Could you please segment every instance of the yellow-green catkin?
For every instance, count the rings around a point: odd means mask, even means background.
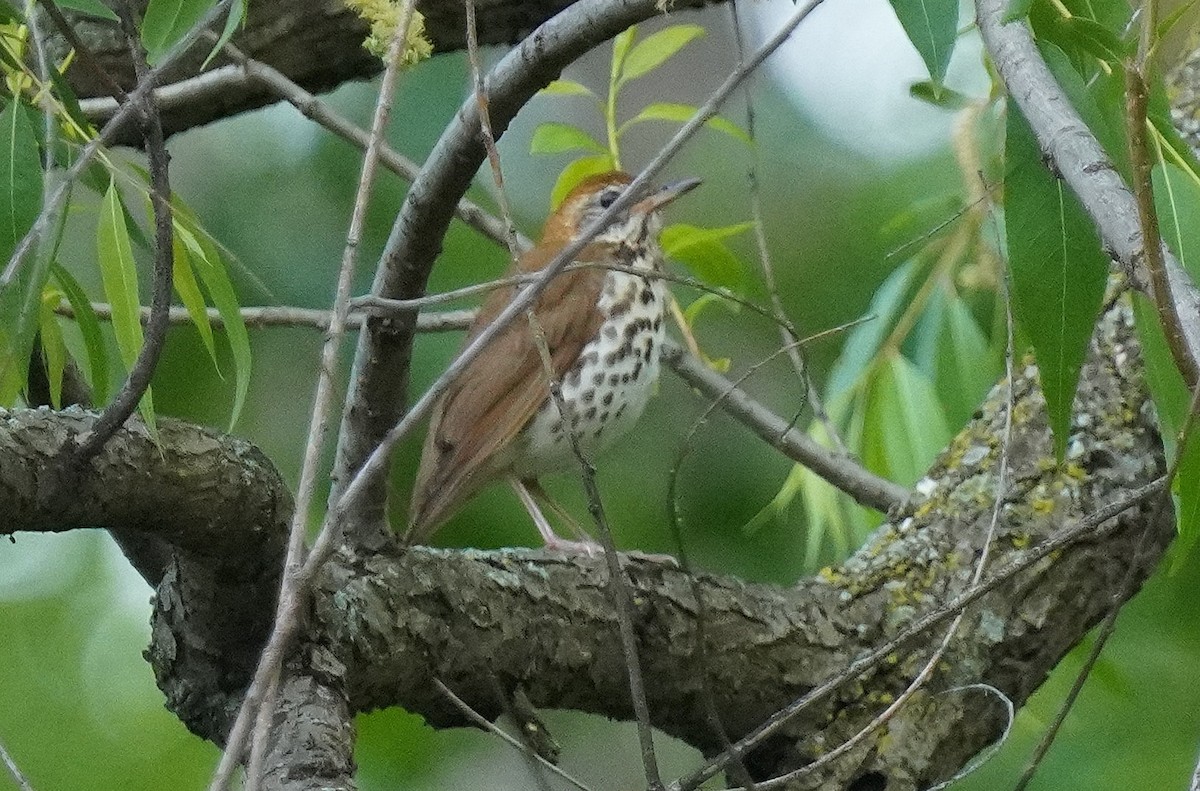
[[[401,20],[401,3],[393,0],[345,0],[348,7],[371,24],[370,34],[364,42],[364,48],[379,58],[384,58],[395,31]],[[432,44],[425,36],[424,16],[414,9],[407,33],[407,38],[400,62],[404,65],[413,65],[432,55]]]

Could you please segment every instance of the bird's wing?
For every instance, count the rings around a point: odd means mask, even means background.
[[[404,541],[411,544],[423,542],[470,497],[504,471],[492,467],[497,454],[509,446],[549,395],[549,381],[528,320],[517,316],[455,380],[433,411],[410,507],[410,525]],[[570,270],[555,277],[534,303],[534,313],[544,334],[556,381],[573,367],[586,343],[596,335],[603,319],[595,309],[607,272],[599,267]],[[468,334],[466,344],[475,339],[514,298],[515,287],[494,290],[483,305]],[[540,247],[532,249],[523,257],[518,271],[537,271],[550,262]],[[584,250],[577,261],[595,260],[598,256],[594,245]]]

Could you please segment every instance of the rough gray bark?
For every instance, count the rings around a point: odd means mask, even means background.
[[[381,61],[361,48],[369,27],[339,0],[252,0],[244,29],[231,40],[249,56],[273,67],[312,93],[327,91],[347,81],[372,77],[382,70]],[[180,61],[166,81],[175,85],[165,91],[171,98],[160,102],[165,134],[171,134],[279,100],[268,88],[246,77],[220,55],[208,67],[209,76],[196,76],[210,49],[202,45]],[[566,0],[483,0],[477,2],[480,45],[517,43],[548,18],[571,4]],[[78,15],[77,32],[108,72],[127,90],[135,83],[128,52],[115,25]],[[437,53],[465,49],[465,6],[457,0],[418,2],[418,10],[425,14],[427,34]],[[78,60],[67,73],[68,80],[80,98],[112,97],[99,78]],[[55,54],[60,60],[70,47],[59,37],[51,36]],[[95,119],[104,120],[114,104],[93,104]],[[672,8],[703,6],[712,0],[677,0]],[[138,144],[141,138],[129,131],[119,142]]]
[[[464,725],[461,715],[432,688],[438,678],[488,717],[501,711],[495,688],[522,688],[534,704],[630,718],[629,698],[602,563],[516,550],[481,552],[393,548],[361,556],[342,553],[327,566],[314,593],[306,639],[292,654],[275,720],[281,725],[268,762],[268,788],[349,787],[352,712],[400,704],[442,727]],[[708,686],[727,732],[735,739],[858,657],[967,589],[990,520],[1006,395],[1000,386],[930,471],[928,484],[844,565],[784,589],[703,574],[697,582],[703,602],[704,650],[698,651],[700,608],[682,572],[642,560],[630,564],[642,661],[655,725],[711,754],[722,746],[705,718],[702,695]],[[162,462],[143,431],[131,426],[111,443],[65,514],[50,520],[36,505],[37,481],[62,444],[62,420],[87,423],[86,413],[8,412],[0,426],[0,501],[13,504],[1,533],[107,525],[168,540],[179,553],[158,584],[150,660],[172,710],[194,731],[221,744],[266,629],[286,518],[287,494],[264,458],[244,443],[166,421]],[[1073,547],[1046,558],[974,603],[929,689],[902,710],[886,732],[794,788],[842,789],[868,774],[888,779],[888,789],[917,789],[950,775],[1003,728],[1003,708],[981,693],[938,694],[969,683],[990,683],[1019,705],[1112,603],[1130,572],[1139,582],[1152,571],[1173,534],[1172,512],[1157,501],[1143,503]],[[1161,475],[1163,462],[1126,313],[1119,309],[1103,323],[1083,378],[1067,466],[1046,465],[1052,446],[1032,365],[1016,381],[1010,489],[1006,496],[990,568],[1001,571],[1078,518]],[[904,688],[943,633],[935,627],[889,661],[814,705],[750,756],[748,764],[759,780],[797,768],[850,736]],[[231,634],[233,606],[245,612]]]
[[[402,705],[443,726],[463,725],[457,712],[430,689],[437,677],[486,715],[498,712],[494,682],[523,689],[535,704],[629,717],[628,695],[600,566],[528,552],[442,552],[384,547],[366,556],[346,550],[327,566],[315,591],[305,635],[287,662],[267,765],[266,788],[353,787],[351,714],[372,707]],[[221,744],[270,623],[290,499],[269,463],[251,446],[195,428],[164,421],[162,457],[136,425],[122,431],[92,466],[76,496],[51,509],[38,495],[68,432],[85,431],[93,417],[82,412],[5,412],[0,420],[0,501],[8,518],[0,533],[99,526],[114,529],[157,590],[150,660],[169,706],[192,731]],[[785,590],[714,577],[699,578],[705,633],[703,659],[697,651],[701,608],[681,573],[646,563],[632,564],[641,652],[656,725],[711,753],[720,746],[701,711],[701,681],[711,689],[727,730],[734,739],[868,650],[964,591],[988,525],[1004,392],[998,390],[932,469],[923,496],[898,513],[844,566]],[[949,775],[1000,731],[1000,708],[978,693],[935,693],[983,680],[1020,704],[1121,591],[1129,568],[1138,582],[1151,572],[1172,534],[1170,509],[1142,503],[1081,543],[1046,558],[975,603],[932,685],[899,714],[886,733],[794,788],[840,789],[885,780],[889,789],[916,789]],[[991,568],[1006,569],[1079,518],[1162,473],[1162,453],[1140,379],[1138,351],[1122,314],[1103,323],[1082,383],[1068,466],[1046,465],[1051,445],[1030,367],[1017,380],[1012,472]],[[255,0],[242,47],[314,91],[375,72],[379,65],[359,51],[363,29],[335,1]],[[815,704],[749,758],[758,778],[778,775],[821,755],[853,733],[903,687],[941,637],[936,628],[909,643],[910,649]],[[177,130],[259,104],[267,98],[235,82],[187,95],[167,121]],[[555,6],[503,3],[480,7],[483,41],[513,41]],[[423,7],[438,49],[461,47],[461,3]],[[77,70],[70,75],[83,95],[95,95]]]

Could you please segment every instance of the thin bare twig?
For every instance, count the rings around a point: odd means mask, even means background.
[[[722,405],[726,412],[751,429],[760,437],[792,459],[801,463],[832,485],[848,494],[859,503],[885,513],[908,497],[908,490],[867,470],[852,460],[832,453],[799,430],[742,391],[732,386],[729,380],[714,371],[673,343],[664,344],[662,360],[684,380],[710,399],[728,393]]]
[[[367,149],[370,139],[369,133],[339,114],[330,106],[269,65],[249,57],[234,45],[227,43],[223,49],[243,70],[248,77],[273,90],[275,94],[293,106],[304,116],[363,151]],[[500,220],[472,201],[464,197],[458,203],[454,214],[467,225],[498,244],[506,245],[506,229]],[[415,179],[420,170],[420,165],[399,153],[382,141],[379,148],[378,159],[384,166],[397,175],[410,181]],[[523,247],[529,247],[529,241],[518,234],[518,240]]]
[[[496,736],[524,755],[538,763],[581,791],[592,791],[588,786],[575,778],[487,719],[480,714],[451,690],[440,679],[434,678],[433,682],[437,689],[469,719],[482,729]]]
[[[136,93],[128,99],[130,104],[139,103],[137,110],[143,130],[149,164],[151,201],[155,228],[154,266],[151,309],[142,347],[125,381],[115,397],[76,448],[69,463],[76,469],[80,469],[97,454],[133,413],[148,389],[166,340],[173,283],[173,214],[170,202],[169,162],[160,116],[152,94],[148,92],[138,99]],[[151,84],[151,74],[135,23],[132,5],[126,0],[117,11],[139,84]]]
[[[0,742],[0,761],[2,761],[11,777],[20,791],[34,791],[33,787],[18,766],[2,742]]]
[[[359,507],[357,500],[373,487],[385,470],[393,448],[405,436],[426,416],[448,386],[515,317],[524,313],[550,281],[560,273],[591,240],[621,212],[627,210],[641,192],[690,138],[717,113],[721,105],[737,86],[789,37],[792,31],[820,4],[821,0],[809,0],[799,6],[788,21],[742,66],[734,70],[691,119],[682,126],[671,140],[611,206],[550,262],[531,285],[521,291],[492,324],[474,339],[398,422],[392,426],[357,468],[326,518],[339,523],[345,514]],[[320,564],[333,546],[320,547],[319,540],[307,563]],[[352,393],[347,405],[352,405],[356,395]]]
[[[747,134],[752,142],[752,159],[747,171],[747,176],[755,240],[759,259],[773,312],[777,319],[781,343],[788,349],[788,357],[804,389],[804,393],[815,419],[820,423],[833,446],[834,451],[843,455],[850,454],[838,431],[826,412],[819,392],[808,373],[808,366],[803,354],[803,344],[798,343],[800,336],[788,319],[781,299],[766,236],[759,175],[760,160],[756,134],[756,115],[752,90],[748,82],[743,85],[743,95],[746,106]],[[729,5],[739,64],[745,59],[745,45],[738,8],[738,0],[730,0]]]
[[[400,20],[390,43],[367,147],[338,278],[332,316],[322,354],[317,386],[290,530],[282,583],[272,634],[261,656],[252,685],[245,697],[210,789],[220,791],[226,787],[241,756],[243,739],[250,719],[257,714],[246,781],[247,791],[255,791],[261,779],[270,726],[284,655],[297,631],[309,575],[302,574],[308,516],[333,400],[333,378],[350,308],[350,293],[357,254],[378,162],[378,154],[389,116],[400,65],[415,4],[414,0],[406,0],[401,9]]]
[[[572,450],[579,464],[589,511],[594,520],[609,571],[607,591],[612,599],[628,676],[631,699],[637,725],[643,766],[650,791],[660,791],[663,785],[654,748],[653,733],[633,623],[631,592],[620,567],[620,560],[605,513],[593,465],[582,451],[577,433],[571,430],[568,435]],[[466,36],[482,137],[498,195],[510,256],[515,265],[520,253],[504,182],[502,167],[491,124],[488,102],[478,50],[474,0],[464,0],[466,15]],[[565,425],[568,414],[563,401],[560,384],[556,379],[546,338],[531,304],[526,311],[526,318],[545,374],[550,384],[550,395]]]
[[[908,490],[872,473],[850,459],[834,455],[800,431],[789,427],[790,423],[742,391],[671,341],[665,340],[661,359],[683,380],[709,398],[716,398],[729,391],[720,404],[725,411],[789,458],[802,464],[861,504],[885,513],[908,496]],[[326,332],[332,315],[326,310],[283,306],[251,306],[240,309],[247,327],[305,327]],[[464,330],[476,316],[473,309],[419,314],[417,328],[421,332],[444,332]],[[392,311],[379,307],[371,310],[358,310],[347,315],[347,329],[359,329],[369,315],[392,315]],[[172,307],[170,314],[171,324],[188,324],[192,319],[184,307]],[[92,303],[93,310],[100,320],[111,320],[111,306],[105,303]],[[223,327],[223,320],[216,308],[208,308],[206,315],[211,327]],[[55,308],[58,314],[68,318],[76,316],[68,303]],[[148,320],[150,310],[142,309],[142,321]],[[378,300],[381,305],[392,301]]]

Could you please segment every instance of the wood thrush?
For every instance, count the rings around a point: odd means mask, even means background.
[[[589,459],[627,432],[641,415],[658,378],[667,294],[662,279],[602,268],[610,264],[652,273],[660,271],[664,259],[657,239],[662,226],[659,209],[700,183],[693,179],[665,186],[618,215],[574,260],[598,266],[568,269],[553,279],[533,304],[534,323],[519,317],[497,336],[450,386],[433,411],[411,503],[406,543],[423,543],[470,498],[490,482],[507,479],[529,512],[548,547],[591,551],[595,544],[563,540],[551,528],[530,493],[546,498],[536,478],[547,473],[580,469],[575,447]],[[622,194],[632,180],[626,173],[612,172],[587,179],[574,189],[545,223],[540,242],[521,257],[510,274],[529,274],[543,269]],[[468,344],[515,298],[517,286],[492,290],[469,331]],[[552,369],[547,369],[533,331],[540,327]],[[559,383],[560,399],[551,396],[551,382]]]

